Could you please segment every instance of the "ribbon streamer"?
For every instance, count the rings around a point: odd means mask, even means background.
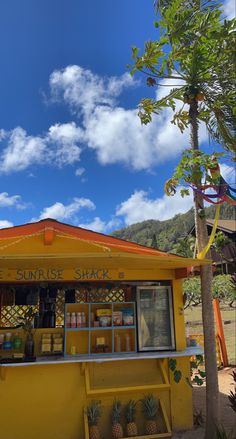
[[[198,259],[204,259],[211,246],[213,243],[215,236],[217,228],[220,212],[220,205],[219,203],[216,207],[215,217],[213,226],[212,230],[208,243],[202,251],[198,253],[197,258]]]

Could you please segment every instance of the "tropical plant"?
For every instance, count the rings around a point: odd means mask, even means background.
[[[235,439],[235,436],[233,432],[227,432],[223,426],[217,426],[216,429],[216,438],[219,439]]]
[[[38,312],[34,312],[32,307],[30,307],[25,313],[22,317],[19,318],[19,324],[26,333],[28,335],[32,335],[33,331],[33,325],[34,319],[37,313]]]
[[[112,406],[111,421],[112,419],[112,435],[114,439],[124,438],[123,437],[123,428],[121,422],[121,412],[122,408],[121,403],[119,400],[115,399]]]
[[[192,258],[194,254],[195,244],[195,239],[193,236],[189,236],[188,234],[188,236],[181,238],[179,238],[172,248],[172,252],[178,255],[190,258]]]
[[[224,249],[226,245],[227,245],[231,242],[229,238],[221,231],[220,231],[216,233],[214,240],[213,247],[215,250],[219,255],[221,259],[221,274],[224,274],[223,267],[223,260],[227,260],[223,252]]]
[[[134,437],[138,435],[138,433],[137,426],[135,421],[136,409],[136,401],[132,400],[130,400],[127,404],[125,408],[125,416],[127,424],[126,429],[127,427],[127,433],[128,437]]]
[[[236,369],[234,372],[233,370],[232,376],[234,380],[234,391],[230,391],[230,393],[228,397],[228,398],[230,402],[230,407],[234,410],[232,411],[236,412]]]
[[[158,412],[159,406],[159,402],[157,398],[152,394],[147,394],[141,399],[142,407],[142,411],[146,420],[145,427],[147,436],[148,435],[153,435],[157,433],[158,431],[157,423],[156,419]]]
[[[98,427],[98,423],[99,419],[101,416],[101,401],[96,401],[94,399],[86,409],[85,412],[87,416],[89,428],[89,435],[90,439],[100,439],[100,432]]]
[[[154,25],[161,30],[158,40],[145,42],[145,52],[140,56],[138,48],[134,47],[131,52],[134,63],[130,68],[132,74],[138,71],[147,75],[147,86],[155,86],[168,85],[168,81],[175,80],[175,86],[165,96],[158,100],[148,98],[141,101],[139,111],[139,116],[143,125],[151,122],[153,114],[159,115],[166,107],[173,109],[174,113],[172,122],[183,132],[186,128],[190,128],[190,140],[191,148],[186,150],[180,163],[174,175],[166,187],[166,193],[173,196],[176,191],[176,185],[180,183],[194,183],[197,187],[201,185],[203,177],[210,183],[211,178],[208,174],[209,168],[215,167],[215,162],[219,154],[205,154],[199,150],[199,122],[204,122],[211,137],[222,144],[229,153],[236,153],[236,125],[235,48],[235,38],[236,20],[222,20],[222,8],[217,1],[199,0],[158,0],[156,4],[161,19]],[[204,345],[207,378],[206,395],[207,405],[206,430],[205,437],[213,439],[216,435],[216,425],[218,418],[218,385],[213,308],[212,303],[212,270],[210,265],[201,266],[201,288],[203,307]],[[195,192],[194,198],[196,234],[199,253],[205,248],[208,242],[208,238],[202,193]],[[182,195],[190,194],[188,187],[182,190]],[[177,102],[182,102],[182,106],[178,106]]]

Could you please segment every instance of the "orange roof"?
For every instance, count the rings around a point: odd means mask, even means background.
[[[172,257],[184,259],[182,257],[169,253],[162,252],[158,250],[135,243],[117,238],[107,235],[67,224],[48,218],[50,219],[44,219],[34,223],[29,223],[0,230],[0,240],[6,238],[12,238],[29,235],[33,235],[37,233],[43,232],[48,229],[52,229],[56,232],[60,232],[69,235],[77,237],[88,242],[92,242],[110,247],[118,248],[122,251],[144,255],[168,257],[174,258]]]

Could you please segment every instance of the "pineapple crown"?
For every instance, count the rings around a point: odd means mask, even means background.
[[[135,421],[136,406],[136,402],[133,400],[129,400],[125,408],[125,415],[127,423],[130,423]]]
[[[98,424],[98,420],[101,416],[101,401],[94,401],[94,399],[86,409],[86,413],[88,420],[89,427],[90,426],[94,426]]]
[[[120,423],[121,415],[121,403],[120,401],[115,399],[112,406],[112,410],[111,417],[112,423],[113,425],[119,423]]]
[[[154,395],[150,394],[146,395],[144,395],[144,397],[145,398],[141,399],[142,406],[142,410],[144,415],[146,419],[151,420],[155,418],[157,414],[159,405],[159,401],[158,400]]]

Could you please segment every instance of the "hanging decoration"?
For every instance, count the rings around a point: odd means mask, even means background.
[[[212,180],[211,184],[206,184],[198,186],[190,182],[189,185],[193,190],[196,194],[200,194],[204,200],[209,203],[217,205],[218,204],[222,204],[223,202],[227,202],[233,205],[236,205],[236,189],[235,189],[227,183],[220,173],[220,169],[219,165],[216,160],[214,168],[210,168],[210,172],[211,174]],[[215,190],[215,194],[209,193],[204,192],[209,189]]]
[[[198,253],[197,258],[200,259],[204,259],[212,244],[213,244],[217,228],[220,212],[220,205],[225,202],[229,203],[232,205],[236,205],[236,189],[229,185],[222,176],[220,172],[220,167],[216,159],[215,160],[214,166],[209,169],[211,176],[211,182],[208,184],[198,185],[192,182],[188,182],[188,185],[193,191],[196,195],[199,194],[206,201],[211,204],[216,205],[216,208],[214,222],[211,234],[208,242],[206,246]],[[164,190],[167,196],[171,196],[175,195],[176,191],[176,186],[178,182],[173,178],[165,182]],[[211,193],[205,192],[210,189]],[[216,193],[212,193],[213,190]]]
[[[220,210],[220,205],[217,205],[215,215],[214,222],[211,234],[209,240],[207,244],[203,249],[202,251],[197,254],[197,259],[204,259],[207,253],[210,249],[211,245],[213,244],[217,228],[219,218]]]

